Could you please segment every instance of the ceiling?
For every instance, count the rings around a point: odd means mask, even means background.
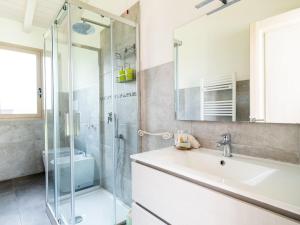
[[[32,23],[35,26],[41,27],[45,28],[49,26],[50,23],[55,16],[58,10],[62,5],[64,1],[65,0],[37,0],[37,2],[36,6]],[[25,15],[26,9],[27,0],[0,0],[0,17],[3,17],[9,19],[18,21],[23,23]]]
[[[47,28],[53,20],[65,0],[0,0],[0,17],[18,21],[24,23],[26,13],[28,13],[26,9],[28,2],[36,2],[34,9],[32,23],[33,26],[39,26],[37,27]],[[106,11],[119,15],[138,0],[82,0],[96,6]]]

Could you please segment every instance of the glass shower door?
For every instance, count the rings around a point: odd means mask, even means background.
[[[61,223],[67,225],[72,224],[72,191],[71,186],[72,180],[72,172],[71,174],[73,152],[71,147],[72,143],[71,138],[71,128],[72,124],[70,120],[69,101],[70,90],[69,73],[70,58],[69,39],[69,23],[68,4],[65,4],[56,20],[53,30],[53,81],[54,87],[53,91],[54,95],[54,144],[56,171],[56,193],[57,200],[56,208],[57,214],[56,216]]]
[[[138,95],[136,77],[138,52],[137,48],[136,25],[132,22],[125,19],[110,15],[94,7],[78,2],[79,5],[65,4],[52,26],[51,36],[45,36],[45,60],[46,70],[52,62],[51,71],[46,72],[46,102],[51,103],[47,110],[46,132],[48,147],[48,167],[48,181],[47,202],[53,212],[55,218],[60,224],[69,225],[81,224],[96,225],[105,225],[124,224],[130,210],[131,196],[130,154],[138,152],[138,139],[137,135],[138,123]],[[51,63],[47,61],[48,54],[51,59]]]
[[[112,96],[111,42],[110,18],[101,15],[75,6],[71,6],[71,25],[72,29],[71,33],[72,41],[71,45],[72,57],[72,100],[74,120],[74,137],[75,159],[74,163],[75,185],[75,221],[81,221],[81,224],[96,225],[111,225],[115,224],[114,185],[113,180],[114,176],[113,165],[113,132],[112,107],[111,98],[104,106],[101,100],[102,92],[108,98]],[[104,122],[107,130],[101,129]]]
[[[55,193],[55,165],[54,148],[53,144],[54,144],[53,136],[54,132],[54,118],[53,95],[53,91],[52,56],[52,28],[45,34],[44,39],[44,84],[45,96],[44,100],[45,130],[45,139],[46,137],[45,144],[46,142],[45,150],[43,153],[43,159],[46,169],[46,183],[47,193],[46,200],[51,208],[53,215],[55,211],[56,198]]]

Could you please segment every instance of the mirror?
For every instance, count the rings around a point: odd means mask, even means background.
[[[300,0],[240,0],[214,11],[210,11],[205,15],[179,28],[174,31],[174,53],[176,101],[176,116],[178,120],[225,121],[244,121],[274,123],[300,123],[300,68],[299,64],[300,54]]]

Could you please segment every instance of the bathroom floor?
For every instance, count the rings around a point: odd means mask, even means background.
[[[22,178],[19,178],[3,182],[0,182],[0,224],[3,225],[51,225],[45,211],[45,193],[44,174],[35,175]]]

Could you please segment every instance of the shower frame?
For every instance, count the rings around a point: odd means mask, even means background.
[[[71,179],[71,221],[69,225],[75,225],[75,186],[74,182],[75,178],[74,169],[74,129],[72,121],[74,117],[73,112],[73,83],[72,62],[73,64],[72,55],[72,47],[82,47],[76,43],[72,43],[72,35],[70,5],[75,6],[111,19],[111,22],[117,21],[135,28],[136,32],[136,69],[135,67],[136,75],[137,109],[137,127],[140,127],[140,52],[140,45],[139,24],[123,17],[117,16],[113,14],[96,7],[80,1],[81,0],[66,0],[58,12],[50,27],[44,35],[44,40],[46,40],[47,36],[51,34],[51,54],[52,58],[51,69],[52,84],[55,77],[55,66],[53,62],[53,58],[56,53],[54,46],[54,24],[67,4],[68,41],[68,56],[69,54],[68,63],[68,79],[70,84],[69,97],[69,119],[70,141],[71,156],[70,157]],[[60,225],[62,221],[60,221],[58,211],[58,205],[57,185],[55,184],[55,202],[54,211],[49,204],[49,192],[48,183],[49,179],[48,152],[48,140],[47,117],[48,119],[46,104],[46,98],[44,98],[45,134],[45,158],[46,166],[45,164],[46,184],[46,212],[50,220],[53,225]],[[113,23],[111,23],[111,40],[112,77],[115,77],[114,66],[114,51],[112,42],[113,38],[112,31]],[[55,183],[58,181],[56,176],[57,168],[56,157],[57,159],[56,147],[54,147]],[[112,103],[113,108],[112,111],[113,115],[116,115],[115,98],[112,96]],[[114,199],[114,215],[116,212],[116,201],[115,184],[114,187],[113,193]],[[44,66],[44,74],[46,74],[45,66],[46,64],[45,59],[46,41],[44,41],[44,58],[43,62]],[[116,122],[113,118],[113,137],[117,136],[115,124]],[[111,83],[112,87],[112,95],[115,96],[114,89],[115,91],[114,82],[115,82],[113,78]],[[137,151],[140,152],[140,140],[138,137],[137,142]],[[115,156],[115,139],[113,139],[113,153]],[[46,92],[46,79],[44,79],[44,89]],[[81,46],[88,49],[90,46]],[[54,128],[54,140],[56,135]],[[52,107],[56,107],[55,102]],[[54,91],[54,87],[52,87],[52,91]],[[115,164],[115,158],[113,164]],[[54,117],[55,119],[55,112]]]

